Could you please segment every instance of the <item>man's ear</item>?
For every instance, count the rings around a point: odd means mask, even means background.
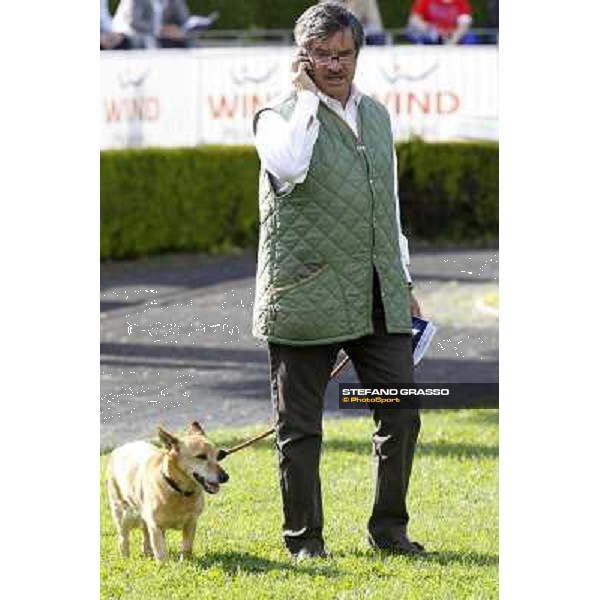
[[[159,425],[158,430],[158,435],[161,442],[168,450],[172,449],[178,452],[180,444],[178,438],[174,436],[161,427]]]
[[[194,421],[191,425],[189,429],[189,434],[191,435],[196,434],[205,435],[204,429],[202,427],[199,423],[198,421]]]

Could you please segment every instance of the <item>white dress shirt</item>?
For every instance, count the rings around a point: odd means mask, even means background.
[[[348,124],[354,134],[358,137],[357,121],[358,117],[358,107],[363,94],[353,85],[350,96],[344,108],[338,101],[320,92],[316,94],[307,90],[299,91],[294,111],[289,122],[273,110],[263,111],[258,118],[255,137],[256,147],[262,163],[269,174],[274,188],[278,194],[287,194],[299,183],[303,182],[307,175],[313,150],[319,131],[319,122],[317,116],[319,102],[323,102]],[[410,259],[407,240],[402,231],[400,220],[399,205],[396,201],[396,217],[399,235],[399,246],[402,262],[407,280],[411,281],[409,270]],[[396,199],[398,198],[397,161],[395,149],[393,149],[394,185]]]

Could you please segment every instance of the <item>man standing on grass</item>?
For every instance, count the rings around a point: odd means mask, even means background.
[[[260,234],[253,335],[268,341],[284,520],[283,533],[287,549],[296,558],[327,556],[323,538],[323,517],[319,471],[324,393],[338,353],[342,348],[350,357],[362,384],[413,383],[411,314],[421,314],[411,290],[407,242],[401,231],[397,195],[396,157],[388,112],[380,103],[362,94],[353,84],[358,55],[364,39],[363,28],[355,17],[340,4],[324,3],[310,7],[298,18],[294,33],[298,51],[292,65],[293,90],[257,113],[254,123],[257,149],[262,163],[259,188]],[[376,480],[374,503],[368,525],[368,542],[372,547],[392,552],[416,554],[425,549],[407,537],[408,514],[406,498],[420,421],[418,409],[373,409],[376,428],[373,439]]]

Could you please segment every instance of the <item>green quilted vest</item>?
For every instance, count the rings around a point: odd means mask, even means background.
[[[253,334],[260,339],[287,345],[317,345],[349,340],[373,333],[372,314],[373,266],[378,270],[388,333],[411,333],[411,321],[407,283],[401,263],[396,219],[393,171],[393,141],[388,113],[382,105],[364,95],[359,103],[358,140],[345,122],[321,102],[318,111],[320,127],[306,179],[288,194],[276,195],[265,169],[261,169],[259,187],[260,230],[256,288],[253,316]],[[288,120],[293,111],[297,97],[293,93],[281,103],[264,110],[275,110]]]

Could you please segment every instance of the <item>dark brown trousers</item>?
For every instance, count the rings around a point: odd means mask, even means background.
[[[374,305],[373,312],[374,334],[339,344],[298,347],[269,343],[272,394],[276,429],[280,482],[283,506],[283,533],[286,546],[293,554],[303,547],[318,549],[323,547],[323,516],[319,470],[322,436],[322,422],[324,395],[338,353],[342,348],[351,359],[361,383],[375,384],[383,387],[391,383],[413,383],[412,341],[410,334],[387,334],[383,309],[377,284],[374,289]],[[368,523],[368,532],[373,544],[384,546],[394,543],[405,533],[409,519],[406,500],[415,447],[420,427],[420,417],[417,409],[376,408],[371,411],[376,426],[372,438],[376,482],[373,507]]]

